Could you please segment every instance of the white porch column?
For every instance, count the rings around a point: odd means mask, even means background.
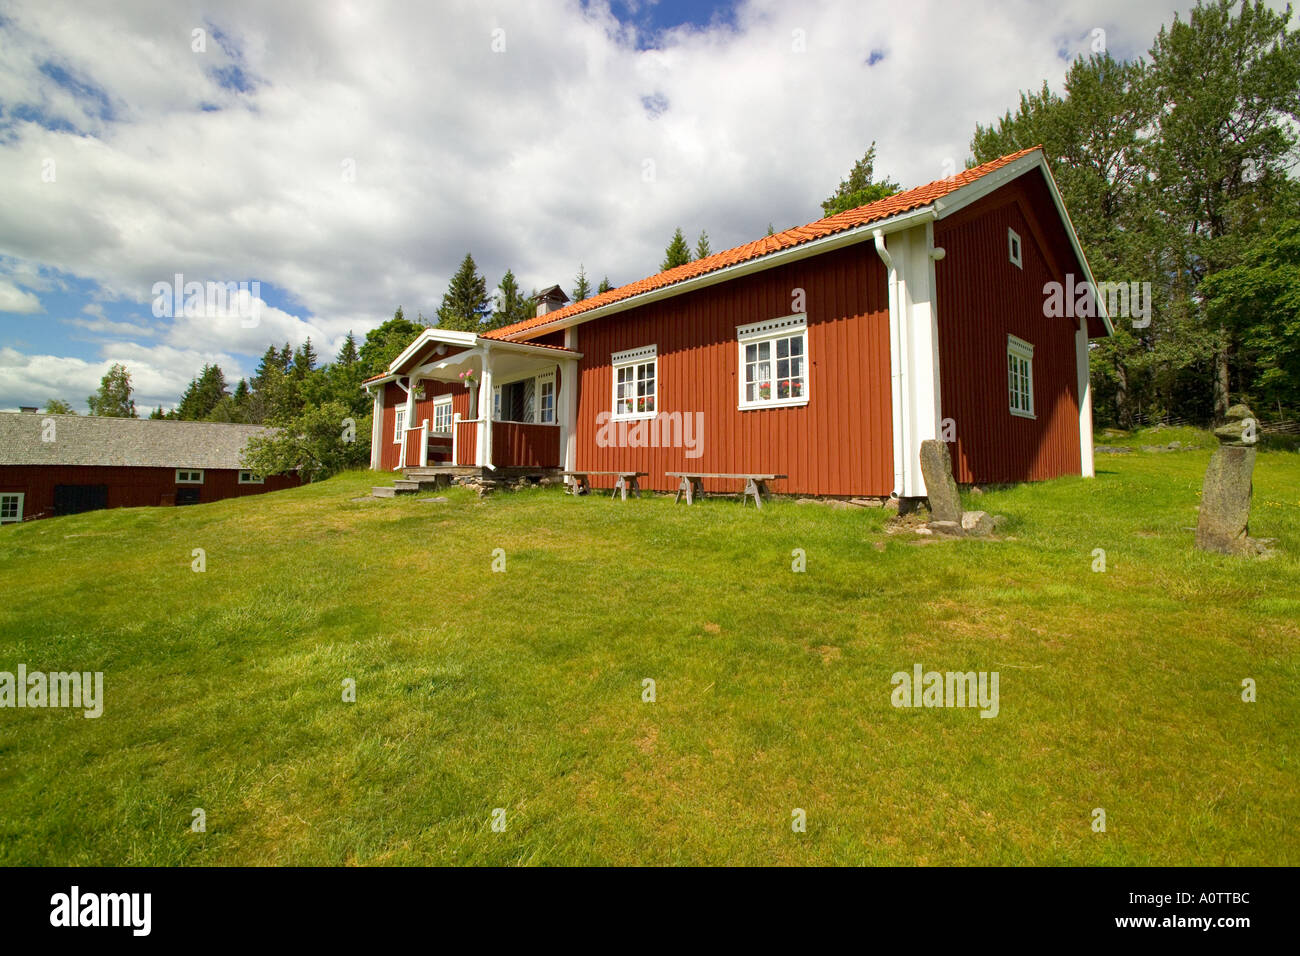
[[[1080,318],[1075,338],[1076,354],[1076,365],[1079,401],[1078,410],[1081,470],[1081,475],[1085,477],[1095,477],[1093,443],[1093,427],[1090,380],[1090,356],[1087,323],[1087,318]]]
[[[557,411],[560,430],[560,457],[564,471],[576,471],[577,426],[578,361],[574,359],[564,359],[559,361],[559,388],[557,396]]]
[[[461,418],[460,412],[453,413],[452,424],[453,424],[452,433],[451,464],[454,466],[460,464],[459,458],[458,439],[458,428]]]
[[[491,348],[485,345],[483,353],[483,367],[479,391],[479,430],[476,454],[476,464],[480,467],[492,468],[492,415],[493,393],[493,354]]]
[[[406,408],[403,424],[403,430],[401,452],[401,459],[399,463],[399,468],[406,468],[407,446],[409,431],[414,425],[414,418],[416,403],[416,394],[420,386],[421,380],[418,373],[412,373],[408,378],[408,384]]]
[[[383,401],[387,383],[382,383],[375,387],[373,394],[370,466],[371,470],[380,470],[381,462],[383,427]]]
[[[422,420],[421,433],[420,467],[427,467],[428,463],[428,443],[430,423],[428,419]]]

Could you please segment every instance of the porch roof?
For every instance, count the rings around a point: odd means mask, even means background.
[[[371,385],[418,371],[425,377],[454,381],[465,368],[482,369],[484,359],[490,350],[493,354],[494,371],[506,374],[535,367],[562,359],[581,359],[582,353],[565,347],[531,342],[527,343],[496,340],[475,333],[435,329],[427,328],[391,363],[387,371],[364,381],[362,385]],[[447,347],[445,352],[422,364],[418,361],[429,345],[442,345]]]

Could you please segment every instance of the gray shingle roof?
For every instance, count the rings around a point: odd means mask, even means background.
[[[0,465],[39,465],[120,466],[217,469],[241,469],[241,454],[249,438],[275,431],[261,426],[199,422],[0,412]],[[44,441],[46,422],[52,423],[54,441]]]

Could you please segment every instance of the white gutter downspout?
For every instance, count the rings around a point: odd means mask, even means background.
[[[897,281],[897,271],[893,258],[886,248],[884,231],[878,228],[873,231],[875,249],[888,271],[888,297],[890,341],[891,389],[894,478],[893,497],[900,497],[903,492],[904,443],[903,384],[903,363],[901,353],[901,343]]]

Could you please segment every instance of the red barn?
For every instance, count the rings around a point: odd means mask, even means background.
[[[1042,152],[1035,147],[923,186],[734,248],[572,304],[555,286],[539,296],[536,318],[481,334],[426,329],[368,388],[374,396],[373,469],[423,468],[500,473],[559,471],[648,471],[645,486],[669,491],[679,483],[666,472],[785,474],[775,491],[808,495],[924,497],[918,450],[925,439],[948,440],[958,482],[1010,482],[1093,473],[1088,340],[1114,331],[1096,296],[1064,316],[1046,306],[1052,286],[1092,289],[1092,276]]]
[[[104,508],[192,504],[282,489],[300,484],[296,475],[260,476],[242,467],[241,457],[249,438],[270,431],[260,426],[216,423],[21,413],[0,413],[0,524]]]

